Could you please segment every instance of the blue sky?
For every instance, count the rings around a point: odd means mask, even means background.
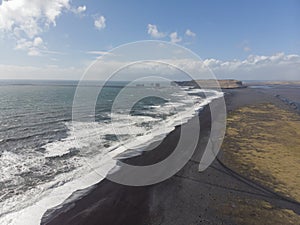
[[[254,0],[244,1],[233,0],[225,1],[217,0],[203,1],[192,0],[184,1],[116,1],[42,0],[14,0],[10,1],[3,1],[0,7],[0,78],[39,78],[38,69],[49,70],[49,75],[42,75],[41,78],[57,79],[59,74],[51,76],[50,71],[61,70],[59,76],[66,79],[78,79],[78,75],[72,76],[73,70],[81,71],[85,69],[97,55],[92,53],[100,53],[129,42],[151,39],[171,41],[170,34],[173,38],[173,42],[191,49],[203,59],[212,59],[219,63],[220,76],[222,76],[221,63],[227,62],[242,61],[255,56],[257,60],[267,60],[262,56],[269,57],[281,55],[282,59],[285,63],[292,58],[293,68],[298,66],[300,62],[297,57],[300,53],[300,1],[293,0],[263,1]],[[30,72],[36,68],[36,75],[20,74],[22,70]],[[294,71],[296,73],[286,79],[296,79],[299,71]],[[33,13],[29,11],[33,9],[37,9]],[[27,9],[28,13],[20,12]],[[30,25],[23,22],[30,21]],[[245,75],[240,75],[243,80]],[[66,74],[64,78],[63,70]]]

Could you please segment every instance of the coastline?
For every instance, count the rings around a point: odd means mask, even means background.
[[[222,163],[224,156],[224,151],[219,152],[218,159],[203,173],[198,172],[199,163],[209,136],[210,121],[209,108],[205,107],[199,115],[201,130],[198,146],[192,158],[176,175],[161,183],[145,187],[132,187],[116,184],[106,179],[97,184],[87,195],[76,201],[64,206],[47,217],[43,215],[42,224],[54,225],[59,224],[87,224],[92,225],[96,224],[115,225],[155,225],[162,224],[166,225],[183,224],[236,224],[235,216],[224,211],[224,206],[235,212],[237,199],[247,199],[264,201],[279,209],[287,209],[299,214],[300,210],[299,205],[289,202],[284,199],[277,198],[254,185],[250,185],[240,177],[231,173]],[[233,112],[241,107],[272,102],[280,107],[289,108],[286,104],[272,94],[264,90],[246,89],[225,90],[225,96],[228,113]],[[176,141],[180,131],[180,126],[177,126],[163,141],[159,147],[152,151],[145,152],[141,155],[123,160],[134,165],[144,165],[162,160],[172,152],[172,147],[176,146]]]
[[[90,191],[80,198],[73,201],[68,202],[79,190],[75,192],[66,200],[67,204],[57,207],[57,209],[48,210],[44,215],[40,224],[112,224],[116,225],[135,224],[145,224],[149,219],[150,201],[153,190],[158,184],[144,187],[132,187],[114,183],[106,178],[92,187]],[[179,125],[165,137],[159,146],[150,151],[145,150],[139,155],[130,158],[126,158],[121,161],[134,165],[149,165],[160,161],[169,156],[173,151],[177,144],[177,142],[180,132],[181,125]],[[209,107],[205,106],[200,112],[199,114],[190,119],[186,124],[190,123],[194,119],[199,119],[201,124],[201,130],[200,139],[204,139],[207,138],[209,127],[210,129]],[[156,142],[147,147],[152,149],[152,145],[155,146]]]

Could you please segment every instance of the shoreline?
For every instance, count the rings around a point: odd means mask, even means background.
[[[87,222],[94,216],[91,216],[87,219],[81,215],[80,211],[85,210],[89,210],[96,204],[98,209],[92,209],[92,211],[102,211],[101,215],[95,216],[101,218],[101,224],[112,224],[116,225],[135,224],[143,224],[143,222],[149,220],[148,216],[149,212],[149,204],[150,192],[156,184],[150,186],[140,187],[133,187],[117,184],[105,178],[95,185],[84,195],[74,201],[67,201],[78,192],[83,190],[79,190],[73,193],[69,198],[63,202],[69,202],[64,205],[50,209],[43,215],[41,224],[99,224],[98,218],[91,219],[98,222]],[[177,144],[177,139],[180,134],[180,129],[182,125],[177,125],[174,130],[169,133],[162,141],[153,142],[139,155],[123,159],[120,161],[133,165],[150,165],[160,161],[169,156],[173,151]],[[190,119],[187,123],[196,118],[200,120],[201,126],[201,132],[208,129],[210,125],[210,121],[207,117],[209,113],[209,107],[205,106],[199,113]],[[123,202],[136,202],[128,207],[121,206],[124,204],[117,205],[113,202]],[[148,152],[147,149],[152,149],[158,142],[162,142],[159,146]],[[130,216],[130,212],[134,212],[137,207],[140,211]],[[115,219],[115,215],[123,219]],[[107,208],[110,208],[109,212],[107,212]],[[119,215],[124,213],[124,217]],[[125,218],[126,215],[129,219]],[[97,199],[94,201],[91,199]]]
[[[42,190],[46,190],[45,194],[41,199],[37,194],[36,197],[38,198],[36,202],[17,211],[10,213],[5,214],[0,220],[7,224],[12,223],[21,224],[25,222],[27,224],[40,224],[41,219],[47,210],[51,209],[59,209],[62,204],[70,200],[70,195],[72,200],[82,198],[80,197],[84,195],[84,191],[88,193],[87,189],[91,190],[93,186],[101,181],[106,175],[106,173],[102,173],[101,168],[97,171],[93,170],[89,170],[88,163],[86,168],[84,163],[83,166],[84,171],[91,171],[91,173],[78,173],[79,179],[75,179],[70,182],[64,183],[64,180],[59,183],[55,180],[46,187],[47,188],[42,187]],[[157,136],[162,140],[170,131],[174,129],[176,125],[184,123],[190,118],[197,114],[195,110],[186,110],[187,113],[180,114],[181,120],[177,119],[175,113],[175,118],[171,119],[167,124],[166,129],[161,129],[158,126],[157,132],[149,134],[154,137],[150,141],[142,136],[141,139],[145,141],[145,145],[149,145],[153,140],[158,140]],[[115,167],[115,163],[113,163],[104,168],[105,172],[110,170]],[[108,154],[116,155],[122,152],[124,148],[120,147],[119,151],[112,151]],[[97,163],[94,165],[102,165],[102,161],[107,162],[104,158],[99,164],[99,160],[93,160]],[[201,101],[196,105],[200,107],[200,106],[208,103],[205,100],[202,105]],[[59,145],[61,150],[64,150],[64,142],[62,142],[62,145]],[[163,135],[158,135],[161,131],[164,132]],[[208,100],[215,98],[212,95]],[[22,195],[15,194],[16,198]],[[133,139],[133,142],[137,141],[139,143],[137,139]],[[99,171],[103,175],[99,177]],[[61,178],[64,178],[64,174],[61,174]],[[67,208],[63,206],[63,210],[67,210]],[[130,155],[135,155],[133,154],[127,154],[127,158]],[[69,143],[67,141],[66,145],[67,147]],[[102,158],[99,157],[101,161]],[[104,164],[105,166],[108,164]],[[59,181],[59,177],[57,180]]]
[[[200,160],[208,140],[210,124],[209,107],[205,107],[199,115],[201,126],[200,138],[195,153],[186,165],[177,173],[167,180],[157,184],[145,187],[132,187],[116,184],[106,179],[97,184],[86,196],[61,209],[48,218],[44,216],[41,224],[56,225],[79,225],[83,224],[94,225],[98,224],[102,225],[172,225],[189,224],[193,225],[204,224],[236,224],[234,215],[227,215],[221,207],[225,205],[231,210],[235,211],[237,199],[247,199],[267,202],[277,209],[290,210],[296,213],[300,214],[300,207],[296,204],[270,195],[260,188],[247,182],[237,175],[232,173],[223,163],[224,153],[221,148],[217,160],[204,172],[198,172]],[[245,88],[247,89],[240,89],[224,90],[228,114],[244,106],[269,103],[271,102],[280,107],[291,110],[291,108],[267,90]],[[172,146],[176,146],[176,142],[181,126],[177,126],[163,141],[161,145],[156,149],[128,159],[124,159],[125,162],[135,165],[145,165],[162,160],[172,152]]]

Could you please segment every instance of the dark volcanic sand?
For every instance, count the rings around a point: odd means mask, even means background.
[[[196,151],[192,158],[176,175],[169,179],[158,184],[146,187],[132,187],[120,185],[105,179],[98,184],[91,192],[81,199],[77,201],[49,214],[43,218],[42,224],[57,225],[130,225],[187,225],[210,224],[234,224],[232,218],[224,217],[221,212],[217,210],[217,206],[236,197],[242,197],[246,196],[255,199],[263,199],[267,200],[277,207],[291,209],[299,214],[300,210],[299,205],[288,202],[270,194],[256,187],[251,186],[246,182],[238,177],[233,176],[217,159],[205,172],[198,173],[199,162],[206,146],[210,128],[210,115],[209,108],[206,108],[200,115],[201,130],[200,139]],[[282,107],[287,107],[284,103],[277,98],[270,92],[266,90],[248,89],[235,89],[231,90],[227,90],[226,101],[228,111],[233,110],[239,107],[259,103],[264,103],[271,102]],[[142,155],[126,160],[127,163],[138,165],[147,164],[161,160],[170,154],[176,145],[181,127],[178,127],[167,136],[161,145],[152,151],[146,152]],[[222,151],[218,157],[222,160]]]

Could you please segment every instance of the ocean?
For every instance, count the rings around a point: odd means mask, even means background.
[[[211,90],[192,89],[188,87],[158,87],[154,85],[129,87],[127,93],[122,99],[129,104],[132,98],[146,91],[161,92],[166,98],[149,97],[141,99],[130,109],[130,113],[124,114],[125,109],[113,106],[115,98],[121,91],[126,83],[119,82],[103,87],[95,106],[95,115],[87,115],[94,118],[94,122],[76,121],[72,120],[73,100],[77,85],[77,81],[0,81],[0,219],[0,225],[17,224],[28,225],[39,224],[42,216],[48,209],[61,204],[76,190],[88,188],[102,180],[108,172],[115,168],[115,162],[128,148],[132,149],[126,157],[141,153],[141,149],[154,141],[161,140],[177,126],[186,122],[200,111],[206,105],[214,99],[222,97],[223,93]],[[86,85],[87,92],[100,88],[96,86]],[[84,111],[89,100],[85,100],[78,110]]]

